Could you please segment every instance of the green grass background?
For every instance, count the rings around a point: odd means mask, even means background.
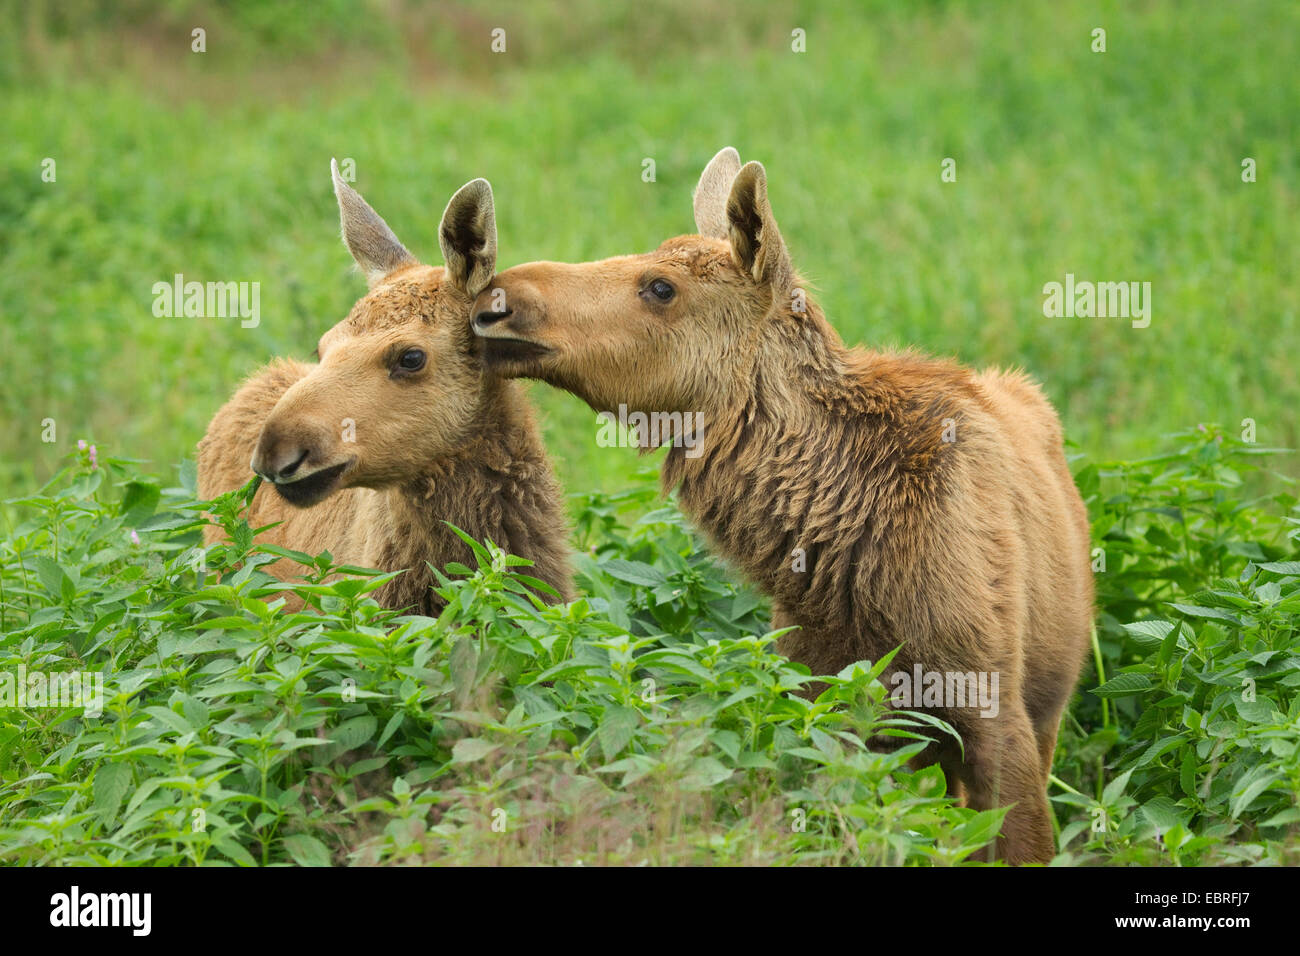
[[[1294,446],[1297,440],[1297,119],[1300,115],[1300,6],[1290,2],[786,3],[679,0],[655,4],[353,3],[74,2],[32,5],[0,2],[0,496],[28,491],[80,437],[163,471],[192,452],[210,417],[243,377],[274,355],[309,356],[319,335],[345,315],[364,288],[339,240],[328,159],[354,159],[358,187],[416,255],[437,263],[436,224],[449,195],[470,177],[489,177],[496,193],[502,267],[534,259],[582,260],[651,249],[668,236],[693,231],[689,194],[704,163],[724,144],[768,166],[772,202],[793,256],[846,341],[873,346],[912,345],[975,365],[1022,365],[1043,381],[1073,441],[1103,459],[1150,453],[1164,433],[1200,421],[1256,420],[1261,443]],[[550,449],[569,490],[620,489],[640,466],[633,451],[597,448],[595,416],[574,398],[534,385]],[[1126,319],[1045,319],[1041,287],[1070,272],[1083,280],[1152,282],[1152,325],[1134,330]],[[261,282],[261,325],[244,330],[236,319],[154,318],[151,285],[180,271],[187,279]],[[944,157],[957,160],[957,183],[939,181]],[[507,52],[490,52],[492,28],[506,29]],[[206,53],[190,52],[193,27],[206,29]],[[1256,160],[1258,182],[1242,183],[1242,158]],[[1091,52],[1093,28],[1107,30],[1107,52]],[[806,30],[807,53],[791,52],[792,29]],[[40,441],[44,418],[56,419],[57,443]],[[57,161],[57,182],[41,182],[43,158]],[[657,182],[641,181],[645,157],[656,160]]]

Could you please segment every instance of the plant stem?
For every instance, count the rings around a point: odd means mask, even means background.
[[[1098,687],[1106,682],[1103,659],[1097,635],[1095,623],[1091,626],[1091,643],[1097,675]],[[1103,728],[1109,729],[1111,725],[1108,702],[1106,698],[1102,697],[1101,702],[1103,721]]]
[[[1104,664],[1094,621],[1091,630],[1091,641],[1099,686],[1105,683],[1105,677]],[[1097,757],[1097,778],[1096,782],[1097,798],[1100,803],[1104,788],[1104,754]],[[1107,699],[1102,696],[1103,729],[1110,729],[1111,725],[1109,708]]]

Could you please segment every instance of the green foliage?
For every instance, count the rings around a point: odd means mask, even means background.
[[[1078,849],[1078,859],[1145,863],[1296,862],[1295,827],[1300,817],[1300,591],[1300,515],[1292,493],[1277,494],[1268,503],[1244,498],[1244,481],[1273,450],[1238,441],[1214,429],[1202,427],[1175,437],[1179,447],[1169,454],[1136,462],[1085,466],[1076,476],[1090,507],[1097,564],[1099,619],[1095,655],[1105,679],[1073,713],[1062,735],[1056,773],[1076,779],[1077,790],[1056,796],[1060,803],[1088,809],[1089,817],[1065,827],[1064,838]]]
[[[0,859],[28,863],[216,864],[449,861],[861,862],[874,863],[961,862],[992,839],[1001,816],[951,807],[936,767],[912,774],[904,765],[929,736],[950,732],[931,718],[888,709],[878,676],[887,661],[848,667],[814,702],[794,693],[810,680],[807,670],[773,652],[756,597],[733,586],[668,507],[624,527],[598,495],[583,504],[584,525],[605,531],[582,565],[588,597],[551,607],[535,597],[523,560],[471,539],[477,567],[449,566],[438,582],[447,607],[437,619],[382,610],[369,595],[388,578],[260,543],[240,515],[256,484],[207,504],[193,501],[193,471],[165,491],[117,458],[93,462],[85,453],[40,494],[14,502],[26,516],[4,543],[2,673],[99,672],[104,682],[102,716],[55,701],[19,701],[0,712]],[[278,556],[292,556],[314,570],[289,592],[264,570]],[[230,540],[205,548],[198,536],[207,510]],[[872,734],[898,741],[889,754],[866,749]]]
[[[1003,811],[979,814],[953,805],[939,767],[910,770],[906,760],[949,728],[925,715],[891,710],[878,676],[889,661],[863,662],[829,677],[816,701],[800,694],[813,675],[774,652],[763,602],[711,558],[672,504],[654,507],[654,487],[577,496],[580,598],[566,605],[544,604],[523,560],[471,538],[475,567],[452,565],[437,577],[445,608],[436,619],[382,610],[370,596],[389,576],[260,543],[242,517],[256,483],[206,504],[195,500],[193,467],[182,467],[178,487],[164,488],[127,461],[82,451],[42,492],[11,503],[21,516],[0,547],[0,674],[102,674],[102,715],[77,700],[1,700],[0,743],[0,860],[47,864],[487,863],[548,862],[953,864],[973,861],[996,834]],[[1234,498],[1262,451],[1205,429],[1182,436],[1176,453],[1142,462],[1084,466],[1078,473],[1107,566],[1099,575],[1101,686],[1089,675],[1063,729],[1057,762],[1063,862],[1293,862],[1300,786],[1300,520]],[[290,556],[313,570],[289,589],[265,567]],[[226,539],[205,547],[206,512]]]

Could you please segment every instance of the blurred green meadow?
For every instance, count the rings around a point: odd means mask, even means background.
[[[1292,3],[726,3],[698,0],[651,3],[344,2],[0,3],[0,417],[0,498],[30,491],[79,438],[170,474],[241,379],[275,355],[310,356],[320,334],[345,315],[365,286],[340,242],[328,160],[354,160],[357,186],[416,255],[437,263],[437,219],[454,189],[479,175],[495,187],[502,267],[535,259],[581,260],[644,251],[693,228],[689,196],[703,164],[724,144],[768,166],[772,202],[795,261],[848,343],[916,347],[976,365],[1023,366],[1043,382],[1073,441],[1096,458],[1138,457],[1161,447],[1161,435],[1201,421],[1220,421],[1234,434],[1251,418],[1261,444],[1295,447],[1300,403],[1296,116],[1300,116],[1300,7]],[[631,450],[598,448],[595,415],[575,398],[533,385],[559,475],[572,492],[622,489],[643,466]],[[189,281],[260,282],[260,324],[244,329],[237,318],[155,318],[152,285],[180,273]],[[1127,318],[1045,318],[1043,285],[1076,279],[1151,282],[1151,325],[1135,329]],[[944,158],[955,159],[956,182],[940,181]],[[1106,30],[1106,52],[1092,52],[1097,27]],[[806,52],[792,51],[793,30],[804,30]],[[204,29],[205,52],[193,52],[193,29]],[[504,29],[505,52],[492,52],[495,28]],[[1244,159],[1254,160],[1255,182],[1243,182]]]

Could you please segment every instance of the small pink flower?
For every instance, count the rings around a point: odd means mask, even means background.
[[[92,470],[97,469],[97,453],[96,446],[92,444],[89,447],[89,457]]]
[[[138,534],[134,529],[130,533],[130,538],[133,545],[138,545],[141,543]]]
[[[78,440],[77,444],[78,450],[85,451],[87,448],[87,442],[84,440]]]

